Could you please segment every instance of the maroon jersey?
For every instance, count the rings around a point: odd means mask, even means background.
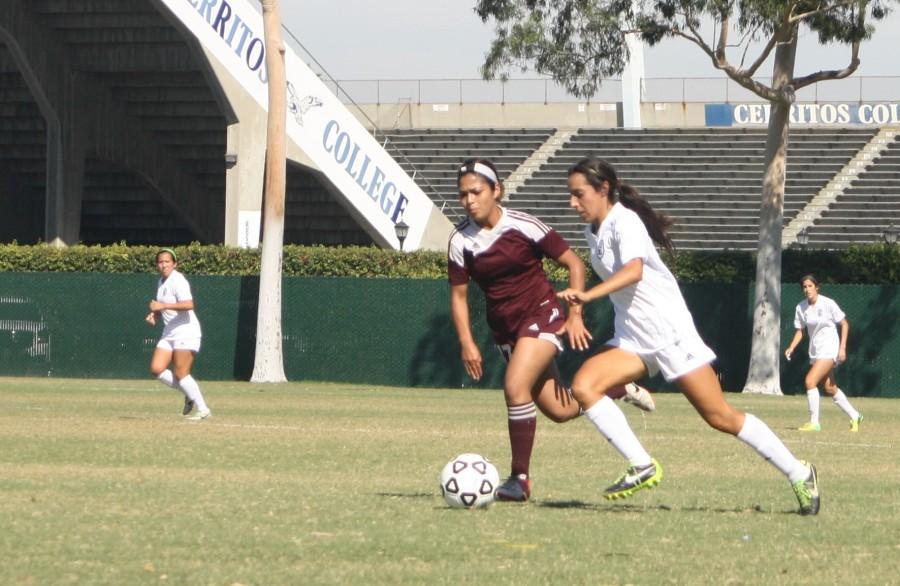
[[[562,319],[563,313],[554,291],[543,270],[542,260],[545,256],[557,260],[570,246],[557,232],[529,214],[523,212],[501,208],[501,218],[492,230],[484,229],[471,219],[462,221],[450,235],[448,255],[448,271],[451,285],[461,285],[473,279],[485,293],[487,304],[487,319],[497,343],[511,343],[522,334],[522,328],[529,325],[536,316],[554,316],[554,321]]]

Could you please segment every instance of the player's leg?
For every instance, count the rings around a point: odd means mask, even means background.
[[[193,402],[194,413],[188,418],[199,420],[209,417],[211,413],[208,407],[198,384],[191,374],[192,367],[194,362],[196,350],[185,348],[176,348],[173,353],[173,366],[176,379],[189,401]],[[187,410],[189,406],[186,402],[185,409]]]
[[[727,402],[713,368],[708,363],[679,377],[676,381],[677,386],[705,421],[712,427],[720,431],[734,435],[748,445],[785,475],[791,483],[801,507],[801,514],[817,514],[819,506],[819,500],[816,474],[814,467],[796,458],[770,428],[762,421],[751,414],[745,414],[736,409]]]
[[[658,484],[662,477],[662,469],[643,447],[631,428],[625,416],[615,403],[606,393],[610,390],[638,379],[647,374],[647,367],[638,355],[613,347],[606,347],[585,362],[573,378],[572,393],[584,411],[585,416],[599,432],[630,464],[628,471],[604,491],[605,498],[612,499],[628,497],[641,488],[649,488]]]
[[[862,421],[863,417],[851,404],[844,392],[837,386],[834,374],[834,369],[832,369],[825,378],[823,386],[825,393],[832,397],[833,402],[849,417],[851,422],[850,432],[859,432],[859,425]]]
[[[800,431],[811,432],[817,432],[821,430],[820,419],[820,397],[818,387],[819,383],[826,379],[833,367],[833,361],[819,359],[813,361],[810,369],[806,375],[804,380],[807,398],[809,414],[809,421],[798,428]]]
[[[539,410],[553,422],[562,423],[580,416],[580,407],[572,395],[570,390],[562,381],[555,359],[541,376],[534,387],[532,396]]]
[[[530,496],[531,483],[529,479],[530,463],[536,429],[537,410],[533,396],[533,390],[538,385],[538,381],[544,378],[558,351],[558,347],[548,340],[528,337],[522,337],[517,340],[509,359],[504,381],[504,390],[508,414],[508,428],[511,450],[511,473],[507,480],[498,488],[496,495],[499,500],[526,501]]]

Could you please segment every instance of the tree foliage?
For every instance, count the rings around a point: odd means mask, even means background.
[[[874,30],[873,22],[883,19],[891,10],[892,0],[767,1],[681,0],[636,1],[624,0],[478,0],[474,10],[482,20],[496,22],[495,36],[481,70],[485,78],[507,78],[511,69],[532,70],[552,77],[574,95],[586,98],[595,94],[603,80],[621,74],[629,58],[624,36],[633,32],[651,47],[666,38],[682,38],[695,45],[710,58],[713,67],[723,72],[742,86],[770,101],[793,101],[793,91],[822,80],[848,77],[859,65],[859,44],[870,37]],[[840,43],[850,46],[850,59],[844,68],[814,72],[797,79],[781,92],[753,79],[779,43],[790,42],[798,33],[802,26],[816,33],[821,43]],[[749,54],[754,42],[763,44],[752,60]]]

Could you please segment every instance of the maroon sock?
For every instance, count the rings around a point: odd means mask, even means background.
[[[512,455],[511,468],[511,474],[528,476],[530,461],[536,430],[536,408],[533,402],[522,405],[508,406],[508,425]]]

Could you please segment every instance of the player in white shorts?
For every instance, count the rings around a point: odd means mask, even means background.
[[[186,278],[176,270],[177,258],[173,249],[163,248],[156,254],[156,265],[160,276],[156,298],[149,303],[150,312],[144,320],[153,327],[161,315],[164,324],[164,330],[152,356],[150,368],[151,372],[162,383],[181,392],[184,396],[183,416],[190,420],[200,421],[211,415],[198,384],[190,374],[195,356],[200,349],[202,333],[199,321],[196,316],[190,287]],[[168,369],[171,363],[174,370]]]
[[[817,432],[821,430],[819,418],[819,397],[818,385],[822,383],[826,394],[832,397],[833,401],[850,419],[850,432],[858,432],[863,417],[850,403],[843,391],[837,386],[834,371],[838,365],[846,360],[846,350],[849,326],[846,316],[834,300],[819,294],[819,282],[813,275],[805,275],[800,282],[805,299],[796,306],[794,323],[795,333],[784,355],[789,361],[796,347],[802,339],[804,327],[809,335],[809,354],[811,367],[805,378],[805,385],[810,416],[810,420],[798,428],[801,432]],[[841,330],[839,338],[837,331],[838,324]]]
[[[615,170],[606,162],[591,158],[578,162],[567,171],[571,206],[588,225],[585,232],[591,255],[591,265],[604,282],[586,291],[569,288],[557,294],[570,304],[587,303],[605,296],[611,299],[615,312],[615,335],[600,352],[584,362],[572,382],[572,392],[587,417],[604,437],[628,460],[630,467],[603,495],[609,499],[629,497],[637,490],[656,486],[662,478],[662,467],[648,453],[634,434],[622,412],[606,394],[608,389],[660,371],[668,381],[673,381],[709,425],[717,430],[737,436],[788,477],[800,505],[800,514],[816,514],[820,508],[816,472],[812,465],[797,459],[767,425],[753,415],[740,412],[727,402],[711,363],[716,357],[700,338],[674,277],[662,261],[653,242],[672,251],[672,244],[667,231],[672,221],[653,210],[634,188],[619,181]]]

